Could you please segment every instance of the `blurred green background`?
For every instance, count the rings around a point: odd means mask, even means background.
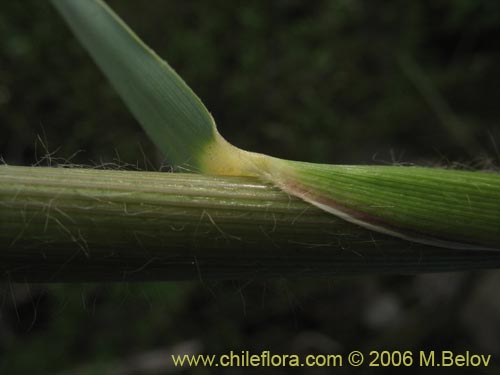
[[[394,1],[389,3],[355,0],[305,2],[297,0],[255,1],[113,1],[108,1],[118,14],[185,79],[214,115],[222,135],[240,147],[290,159],[332,163],[384,164],[405,163],[497,170],[500,160],[500,1]],[[497,296],[500,275],[497,271],[440,275],[365,277],[361,278],[216,282],[206,280],[180,283],[44,285],[4,284],[1,289],[0,324],[0,373],[41,373],[68,372],[129,374],[146,372],[146,363],[153,373],[183,372],[166,362],[171,351],[213,353],[231,350],[271,351],[283,353],[325,353],[388,348],[475,351],[500,357],[500,303]],[[0,155],[5,163],[15,165],[67,163],[156,170],[169,163],[156,150],[88,56],[46,0],[1,1],[0,7]],[[483,373],[498,373],[498,360]],[[262,373],[286,373],[285,369],[263,369]],[[424,373],[423,369],[412,368],[406,373]],[[189,373],[211,373],[201,368]],[[217,373],[238,373],[233,369]]]

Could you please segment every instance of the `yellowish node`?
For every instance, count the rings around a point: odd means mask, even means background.
[[[268,156],[261,154],[246,151],[238,148],[227,142],[217,131],[213,142],[209,143],[201,153],[200,167],[204,173],[215,175],[234,176],[249,176],[256,177],[262,174],[258,169],[263,169],[267,162]]]

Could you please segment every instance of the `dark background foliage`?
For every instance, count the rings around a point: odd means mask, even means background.
[[[222,134],[240,147],[290,159],[334,163],[406,163],[488,169],[498,167],[500,134],[500,1],[395,1],[387,3],[357,0],[319,1],[280,0],[270,1],[112,1],[108,2],[139,35],[175,68],[212,111]],[[164,358],[176,350],[211,353],[233,350],[318,353],[346,352],[352,349],[468,350],[496,355],[496,364],[483,373],[497,373],[500,353],[500,303],[497,295],[498,271],[440,275],[363,277],[297,280],[125,284],[43,285],[4,284],[1,290],[0,321],[0,372],[25,371],[51,372],[55,370],[112,371],[129,374],[132,366]],[[165,162],[48,2],[36,0],[8,1],[0,3],[0,155],[7,164],[20,165],[67,163],[157,169]],[[405,372],[422,373],[422,369],[412,368]],[[161,374],[176,370],[166,366]]]

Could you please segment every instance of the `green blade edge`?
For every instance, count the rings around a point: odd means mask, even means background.
[[[53,4],[63,17],[73,32],[88,51],[157,147],[166,155],[169,162],[177,166],[181,165],[196,170],[200,168],[200,161],[198,155],[207,145],[213,142],[217,134],[213,118],[201,101],[175,71],[151,49],[147,47],[131,29],[101,0],[52,0]]]

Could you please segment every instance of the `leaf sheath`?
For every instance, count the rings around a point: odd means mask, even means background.
[[[0,274],[2,279],[16,281],[90,281],[210,279],[352,275],[372,273],[414,273],[500,267],[500,252],[443,249],[409,242],[369,231],[331,215],[254,178],[246,177],[213,177],[199,175],[55,168],[1,166],[0,171]]]

